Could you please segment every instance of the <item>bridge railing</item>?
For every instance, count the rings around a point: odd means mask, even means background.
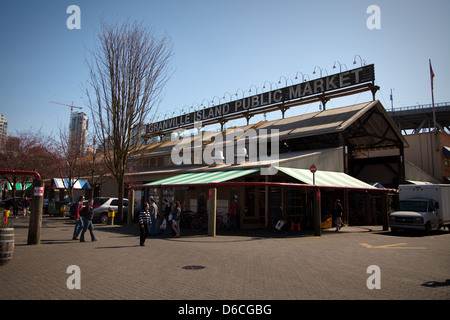
[[[389,110],[387,110],[389,113],[396,112],[404,111],[415,110],[425,109],[432,108],[432,104],[425,104],[421,105],[417,105],[404,107],[400,107],[394,108],[394,110],[393,111]],[[442,107],[450,106],[450,102],[441,102],[439,103],[435,103],[434,106],[435,108]]]

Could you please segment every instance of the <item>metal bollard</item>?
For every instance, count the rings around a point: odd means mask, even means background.
[[[108,212],[108,216],[107,225],[112,225],[114,224],[114,220],[115,214],[114,210],[109,210]]]

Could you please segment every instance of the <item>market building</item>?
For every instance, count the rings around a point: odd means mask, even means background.
[[[380,102],[374,98],[378,87],[374,85],[374,65],[369,65],[313,80],[235,100],[147,125],[144,137],[148,142],[134,151],[130,171],[127,175],[128,189],[133,191],[135,201],[140,204],[152,196],[161,208],[163,199],[180,201],[184,212],[202,213],[207,211],[214,199],[215,215],[237,213],[239,228],[271,228],[281,213],[296,231],[318,227],[315,211],[319,202],[321,222],[329,217],[335,200],[340,198],[344,208],[343,222],[354,224],[382,224],[387,228],[388,195],[405,179],[404,150],[408,145]],[[373,101],[328,110],[325,105],[330,99],[365,92],[372,92]],[[323,107],[320,111],[284,118],[286,109],[319,101]],[[261,121],[253,124],[249,122],[254,115],[274,111],[281,111],[281,118],[273,121]],[[227,121],[244,117],[247,121],[247,126],[223,128]],[[214,132],[204,132],[201,125],[220,124],[221,130]],[[114,183],[104,183],[101,193],[116,190]]]
[[[214,212],[214,218],[222,213],[236,213],[240,229],[255,228],[271,228],[281,213],[295,230],[312,229],[329,217],[335,200],[340,198],[344,208],[343,222],[353,224],[381,224],[387,228],[388,197],[399,184],[405,181],[405,149],[408,144],[375,95],[379,88],[374,83],[374,65],[369,65],[320,78],[234,100],[226,101],[218,105],[184,114],[147,125],[143,137],[146,142],[134,150],[127,176],[127,194],[139,205],[153,196],[160,208],[165,197],[171,202],[179,200],[185,213]],[[328,109],[326,104],[331,99],[367,92],[373,93],[371,101],[343,107]],[[287,109],[320,101],[322,107],[320,111],[284,118]],[[100,196],[114,196],[117,190],[114,180],[110,180],[95,187]],[[252,116],[268,112],[281,112],[281,117],[276,120],[251,123]],[[247,120],[246,126],[224,128],[228,121],[242,118]],[[203,126],[219,124],[222,129],[214,132],[204,131]]]

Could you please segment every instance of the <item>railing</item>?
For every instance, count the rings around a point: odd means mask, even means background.
[[[403,111],[416,110],[432,108],[432,104],[425,104],[423,105],[417,105],[404,107],[396,108],[395,107],[393,111],[389,110],[387,110],[389,114],[390,113]],[[442,107],[450,106],[450,102],[442,102],[440,103],[435,103],[434,106],[435,108]]]

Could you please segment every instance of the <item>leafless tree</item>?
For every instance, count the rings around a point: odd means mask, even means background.
[[[14,170],[37,171],[43,178],[47,178],[51,177],[56,167],[56,163],[59,161],[55,146],[52,143],[51,139],[43,134],[40,129],[36,131],[32,129],[28,131],[16,132],[16,136],[9,136],[4,139],[4,144],[0,151],[0,168],[4,170]],[[12,185],[12,195],[15,196],[16,187],[16,183],[22,183],[22,197],[24,197],[26,184],[31,182],[32,178],[28,176],[20,176],[13,175],[3,177]]]
[[[103,147],[105,162],[118,185],[119,210],[117,218],[123,220],[123,199],[125,175],[130,152],[137,144],[139,140],[138,136],[150,112],[154,112],[162,97],[162,90],[169,77],[169,61],[172,55],[172,46],[170,40],[167,36],[158,37],[141,23],[133,23],[127,22],[122,25],[103,23],[98,36],[98,44],[91,53],[92,57],[88,62],[90,77],[86,92],[92,113],[93,124],[99,134],[98,138]]]
[[[80,150],[79,145],[75,145],[68,129],[60,127],[60,134],[53,140],[54,146],[56,144],[59,155],[59,161],[56,163],[58,176],[63,179],[67,179],[67,183],[64,183],[64,188],[70,198],[71,202],[75,201],[74,196],[74,185],[79,179],[87,174],[86,161],[84,157],[79,151]]]

